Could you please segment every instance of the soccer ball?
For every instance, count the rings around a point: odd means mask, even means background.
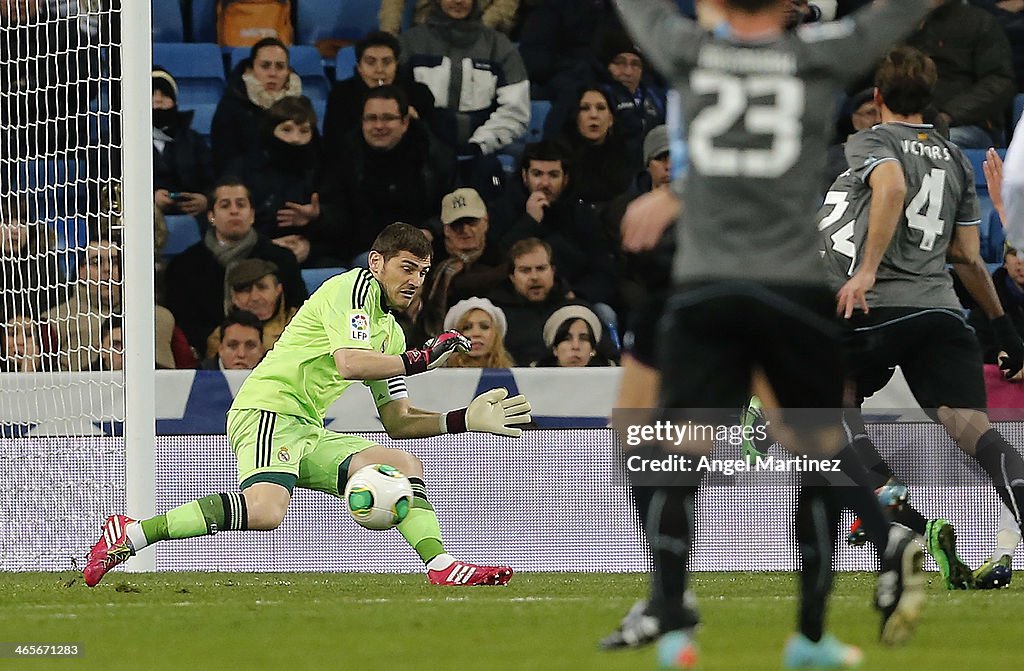
[[[344,499],[352,516],[357,523],[366,528],[376,530],[384,530],[394,527],[406,518],[412,505],[412,489],[408,478],[396,468],[383,464],[373,464],[362,468],[349,478],[344,491]]]

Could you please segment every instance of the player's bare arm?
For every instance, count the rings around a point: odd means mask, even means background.
[[[884,161],[871,172],[868,182],[872,192],[867,234],[862,260],[856,272],[837,294],[837,313],[848,319],[852,316],[854,309],[859,306],[866,314],[868,310],[866,294],[874,286],[877,269],[891,242],[902,213],[907,190],[905,176],[898,161]]]
[[[621,225],[623,249],[630,252],[643,252],[654,248],[658,243],[665,230],[680,217],[682,203],[671,189],[661,188],[644,194],[637,198],[628,206]]]

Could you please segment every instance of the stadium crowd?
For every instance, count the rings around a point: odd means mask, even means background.
[[[619,224],[630,200],[669,183],[673,119],[665,84],[628,36],[606,0],[382,0],[378,28],[355,41],[353,72],[335,71],[330,91],[308,85],[292,65],[292,45],[272,36],[258,41],[226,71],[224,90],[208,125],[200,127],[184,98],[176,63],[155,62],[152,76],[154,197],[158,232],[172,222],[193,235],[181,249],[157,249],[157,364],[159,368],[251,369],[274,344],[290,318],[323,277],[366,263],[370,243],[386,225],[399,220],[421,229],[433,243],[432,267],[422,291],[400,320],[411,345],[455,327],[473,340],[473,351],[450,358],[450,367],[614,366],[622,343],[618,338],[652,281],[667,282],[669,253],[626,254],[620,249]],[[52,279],[55,235],[44,214],[15,192],[0,204],[0,293],[3,297],[0,369],[7,371],[116,369],[120,367],[120,240],[97,211],[65,270],[71,288],[60,289]],[[1015,121],[1013,103],[1024,82],[1024,1],[949,0],[906,40],[935,59],[940,77],[929,119],[966,150],[1006,146]],[[64,122],[68,128],[38,138],[65,137],[81,146],[70,123],[100,95],[81,74],[92,68],[95,50],[80,50],[80,62],[66,56],[73,48],[29,71],[18,58],[3,58],[0,82],[28,117],[4,128],[4,146],[34,156],[50,150],[8,132]],[[75,12],[65,0],[0,0],[0,24],[24,34],[15,42],[28,51],[48,29],[54,41],[87,40],[88,23],[53,31],[54,21],[70,22]],[[984,223],[996,288],[1019,331],[1024,329],[1024,272],[1014,249],[1003,250],[994,205]],[[878,121],[867,74],[838,107],[832,161],[821,179],[822,191],[844,167],[841,147],[849,135]],[[791,1],[790,26],[839,20],[868,0]],[[55,93],[46,81],[62,81],[60,105],[41,97]],[[709,30],[716,24],[712,11],[696,3]],[[692,16],[695,3],[679,0]]]

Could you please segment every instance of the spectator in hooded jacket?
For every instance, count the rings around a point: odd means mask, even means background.
[[[211,152],[202,136],[191,128],[193,112],[179,110],[177,106],[178,88],[176,80],[167,70],[157,67],[152,72],[153,142],[154,176],[154,201],[157,208],[165,214],[186,214],[198,217],[208,209],[206,195],[214,179]]]
[[[275,38],[264,38],[253,45],[249,57],[240,62],[229,78],[227,88],[218,105],[212,121],[211,138],[215,169],[220,174],[233,159],[244,154],[257,143],[260,130],[267,110],[276,102],[287,96],[297,96],[302,94],[301,78],[290,69],[287,45]]]
[[[403,62],[411,66],[414,78],[430,88],[436,104],[432,129],[441,140],[454,147],[460,156],[490,155],[509,145],[526,131],[530,116],[530,85],[522,58],[505,35],[483,25],[480,11],[474,0],[433,0],[434,8],[426,23],[404,32],[401,37]]]
[[[272,239],[274,243],[291,251],[301,267],[329,267],[339,265],[327,241],[328,235],[320,216],[319,196],[315,191],[319,161],[319,136],[316,129],[316,115],[311,103],[305,96],[289,96],[278,101],[268,109],[257,145],[229,165],[226,173],[239,178],[251,190],[255,215],[254,230]]]

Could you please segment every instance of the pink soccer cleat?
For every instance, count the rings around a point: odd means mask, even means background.
[[[88,554],[86,566],[83,572],[86,584],[91,587],[97,585],[106,573],[114,567],[124,562],[133,555],[134,551],[129,541],[126,530],[128,524],[136,521],[124,515],[111,515],[104,523],[101,528],[103,533],[101,537],[92,548]]]
[[[466,586],[481,585],[504,585],[509,582],[513,574],[513,570],[508,567],[481,566],[453,560],[445,569],[428,570],[428,578],[430,583],[436,585]]]

